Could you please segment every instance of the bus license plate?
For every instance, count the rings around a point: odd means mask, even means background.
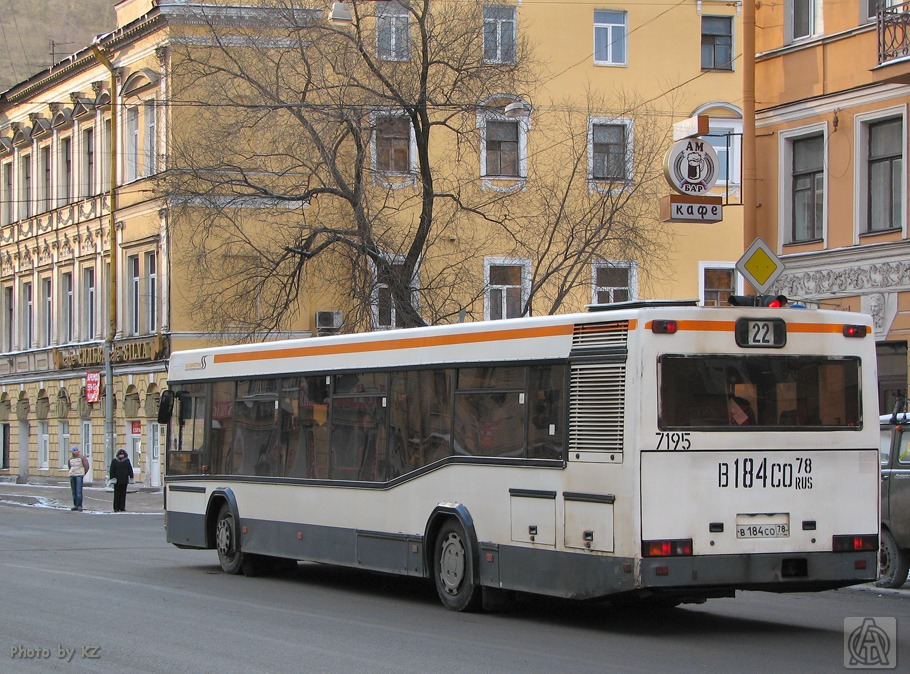
[[[738,515],[736,521],[736,538],[741,539],[770,538],[789,538],[789,516],[785,514],[773,514],[771,515]]]

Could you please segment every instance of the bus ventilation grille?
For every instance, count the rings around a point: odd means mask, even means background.
[[[569,448],[571,452],[594,451],[623,452],[623,426],[626,379],[626,368],[624,363],[574,364],[571,369],[569,425]]]
[[[618,322],[575,324],[573,332],[573,349],[596,349],[625,348],[627,341],[629,325],[627,321],[616,321]]]

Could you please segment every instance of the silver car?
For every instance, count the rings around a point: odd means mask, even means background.
[[[881,513],[880,576],[875,584],[881,587],[898,588],[906,582],[910,565],[910,415],[906,412],[891,414],[880,417],[881,441]]]

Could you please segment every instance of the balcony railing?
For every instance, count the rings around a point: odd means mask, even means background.
[[[910,2],[891,4],[886,1],[877,13],[877,18],[879,53],[878,64],[910,56]]]

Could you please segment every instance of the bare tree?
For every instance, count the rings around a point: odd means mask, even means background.
[[[574,101],[566,101],[536,115],[535,126],[540,129],[535,151],[546,157],[546,161],[529,161],[529,182],[535,186],[524,199],[523,209],[505,225],[514,243],[514,257],[530,260],[531,275],[530,288],[521,313],[552,314],[560,311],[570,299],[591,302],[592,264],[614,261],[647,261],[649,274],[660,274],[660,262],[666,258],[670,246],[663,226],[657,219],[659,199],[668,192],[661,164],[671,133],[665,117],[650,103],[640,102],[633,93],[615,91],[609,100],[590,91]],[[606,134],[606,139],[597,138],[598,133]]]
[[[194,314],[212,329],[250,334],[287,328],[298,311],[302,293],[314,287],[336,296],[348,309],[347,330],[369,327],[379,315],[393,313],[401,327],[451,321],[475,312],[485,290],[477,274],[485,251],[506,246],[535,263],[531,302],[536,313],[554,312],[585,283],[591,261],[607,255],[653,254],[655,239],[650,169],[617,186],[591,183],[587,165],[587,117],[594,107],[566,112],[555,124],[534,123],[541,131],[535,152],[561,171],[531,169],[523,190],[484,190],[478,177],[479,113],[501,107],[533,89],[538,68],[529,45],[519,41],[505,58],[484,60],[484,11],[479,3],[414,0],[403,2],[348,1],[354,21],[342,27],[326,21],[325,12],[297,7],[292,0],[268,0],[253,8],[186,8],[192,19],[174,27],[171,58],[171,134],[169,169],[161,186],[174,210],[175,246],[197,269],[192,288]],[[641,141],[649,132],[642,126],[634,147],[636,165],[653,162],[654,154]],[[407,136],[408,153],[382,142],[396,134]]]

